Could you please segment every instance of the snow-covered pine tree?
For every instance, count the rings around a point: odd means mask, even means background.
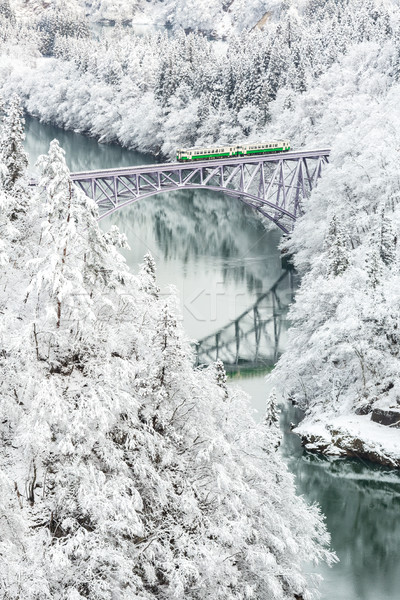
[[[333,275],[335,277],[342,275],[348,266],[349,262],[346,239],[344,232],[335,214],[331,220],[325,242],[325,246],[328,251],[328,255],[327,259],[328,263],[328,273]]]
[[[397,237],[394,230],[392,220],[388,217],[384,206],[381,206],[379,213],[380,222],[379,239],[380,256],[384,264],[389,267],[393,265],[396,255]]]
[[[376,236],[373,232],[370,239],[370,244],[367,250],[365,259],[366,269],[370,286],[375,289],[378,285],[381,282],[384,268],[384,263],[382,259],[382,247],[379,242],[381,241],[376,239]]]
[[[139,271],[140,288],[148,294],[154,297],[154,298],[158,298],[160,290],[156,282],[156,265],[152,255],[150,252],[147,252],[144,257],[142,266]]]
[[[266,450],[271,452],[271,449],[277,449],[280,445],[282,437],[279,426],[279,414],[280,412],[277,405],[277,396],[276,391],[274,388],[268,396],[266,402],[266,406],[264,418],[264,423],[266,430]]]
[[[215,371],[215,379],[217,384],[221,389],[223,393],[225,400],[229,396],[227,384],[227,378],[225,368],[223,363],[221,360],[217,360],[214,365]]]
[[[6,190],[18,195],[28,163],[27,155],[24,149],[23,142],[25,137],[24,130],[24,118],[20,100],[18,96],[14,94],[7,108],[6,116],[3,120],[0,144],[0,161],[5,165],[7,172],[3,185]]]
[[[8,0],[0,0],[0,17],[3,17],[10,20],[15,20],[15,14],[12,8],[11,9],[10,1]]]

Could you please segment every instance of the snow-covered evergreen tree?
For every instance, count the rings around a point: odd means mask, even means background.
[[[275,389],[270,392],[267,398],[264,419],[264,423],[266,430],[266,449],[270,451],[279,447],[282,438],[279,426],[279,414],[280,412],[277,405],[277,395]]]
[[[0,148],[0,161],[5,165],[7,172],[3,184],[5,189],[10,192],[17,193],[24,177],[28,162],[26,153],[24,149],[23,142],[25,137],[24,130],[24,122],[23,111],[19,97],[14,95],[7,109],[6,115],[3,120],[1,133]]]
[[[345,235],[342,228],[339,223],[336,216],[333,216],[329,226],[328,232],[325,243],[328,251],[328,272],[336,277],[342,274],[348,266],[349,260]]]
[[[10,1],[8,0],[0,0],[0,17],[3,17],[10,20],[14,20],[15,18],[15,14],[12,8],[11,9]]]
[[[227,378],[225,369],[223,364],[221,360],[217,360],[214,366],[215,370],[215,377],[218,387],[220,387],[223,392],[225,399],[229,396],[227,385]]]
[[[158,297],[160,290],[156,282],[156,267],[155,262],[150,252],[148,252],[144,257],[142,266],[141,267],[139,273],[140,288],[148,294],[155,298],[159,298]]]
[[[374,236],[372,238],[370,246],[367,251],[366,258],[366,271],[368,276],[368,280],[372,288],[375,289],[381,281],[383,273],[384,264],[382,260],[381,254],[380,247]]]
[[[380,223],[379,239],[380,257],[386,266],[392,266],[396,258],[397,234],[396,236],[391,218],[388,216],[384,206],[382,206],[379,213]]]

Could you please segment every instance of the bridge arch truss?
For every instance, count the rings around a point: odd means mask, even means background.
[[[330,150],[315,150],[313,151],[291,152],[279,154],[185,163],[171,163],[147,165],[117,169],[73,173],[71,177],[75,184],[97,203],[101,219],[126,206],[142,199],[163,193],[185,189],[206,189],[224,193],[232,197],[238,198],[278,226],[285,234],[291,231],[298,216],[302,214],[304,199],[308,197],[321,175],[322,169],[329,159]]]

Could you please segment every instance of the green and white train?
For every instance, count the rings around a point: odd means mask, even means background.
[[[255,143],[245,144],[238,146],[231,145],[227,146],[220,145],[211,147],[195,148],[177,149],[177,161],[182,162],[186,161],[205,160],[221,158],[240,157],[252,155],[283,152],[291,150],[289,140],[281,141],[271,141],[267,143]]]

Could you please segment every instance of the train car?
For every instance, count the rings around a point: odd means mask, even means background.
[[[288,140],[271,141],[267,143],[257,143],[243,144],[239,146],[231,145],[226,146],[222,145],[218,145],[200,148],[195,148],[177,149],[177,161],[182,162],[201,160],[209,160],[221,158],[240,157],[252,155],[290,151],[290,143]]]
[[[243,151],[243,155],[250,155],[272,153],[289,151],[291,149],[289,140],[280,141],[272,141],[265,144],[257,143],[253,143],[247,144],[242,146]]]

